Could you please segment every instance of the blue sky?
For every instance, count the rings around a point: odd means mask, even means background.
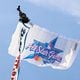
[[[15,58],[9,55],[8,53],[8,49],[10,42],[12,34],[15,31],[18,20],[18,13],[16,9],[19,3],[21,6],[23,11],[28,15],[31,20],[32,23],[40,25],[40,26],[45,28],[49,30],[60,34],[68,38],[80,40],[80,0],[10,0],[4,1],[6,0],[1,0],[0,3],[0,80],[10,80],[10,77],[14,61]],[[80,75],[80,62],[79,64],[80,58],[80,53],[78,53],[78,55],[75,61],[70,69],[64,71],[58,70],[56,70],[51,68],[45,67],[47,68],[40,68],[29,63],[23,61],[21,64],[21,70],[19,78],[19,80],[79,80],[80,78],[79,73]]]

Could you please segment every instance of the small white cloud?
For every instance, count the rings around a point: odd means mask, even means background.
[[[59,9],[63,11],[66,11],[67,13],[72,15],[76,17],[80,17],[80,1],[76,0],[25,0],[28,1],[34,4],[39,6],[43,6],[48,7],[52,9],[53,7],[57,7]]]

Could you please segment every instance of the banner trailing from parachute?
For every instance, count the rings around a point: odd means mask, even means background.
[[[39,27],[39,26],[34,24],[32,25],[29,23],[28,23],[24,25],[20,22],[19,22],[17,26],[17,28],[12,37],[12,39],[8,50],[9,54],[16,57],[17,57],[20,53],[21,57],[20,56],[21,60],[24,60],[28,62],[38,66],[43,67],[49,66],[55,69],[63,69],[61,70],[68,69],[70,66],[71,68],[71,66],[75,59],[78,51],[78,41],[71,40],[63,37],[63,36],[58,35],[58,34],[53,32],[49,32],[49,31],[43,28]]]

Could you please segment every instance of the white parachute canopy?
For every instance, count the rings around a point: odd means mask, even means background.
[[[20,22],[19,22],[15,31],[12,37],[12,39],[8,50],[9,54],[16,57],[17,56],[20,54],[21,54],[21,60],[25,60],[35,65],[42,67],[50,66],[55,69],[63,69],[61,70],[68,69],[70,67],[71,67],[72,64],[76,57],[79,47],[78,41],[72,40],[65,38],[62,36],[58,35],[58,34],[53,32],[49,32],[49,31],[43,28],[39,27],[39,26],[34,24],[32,25],[29,23],[28,23],[24,25]]]

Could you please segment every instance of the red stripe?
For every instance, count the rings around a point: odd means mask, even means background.
[[[20,55],[17,57],[16,58],[13,69],[11,76],[11,80],[15,80],[16,75],[19,67],[20,61]]]

